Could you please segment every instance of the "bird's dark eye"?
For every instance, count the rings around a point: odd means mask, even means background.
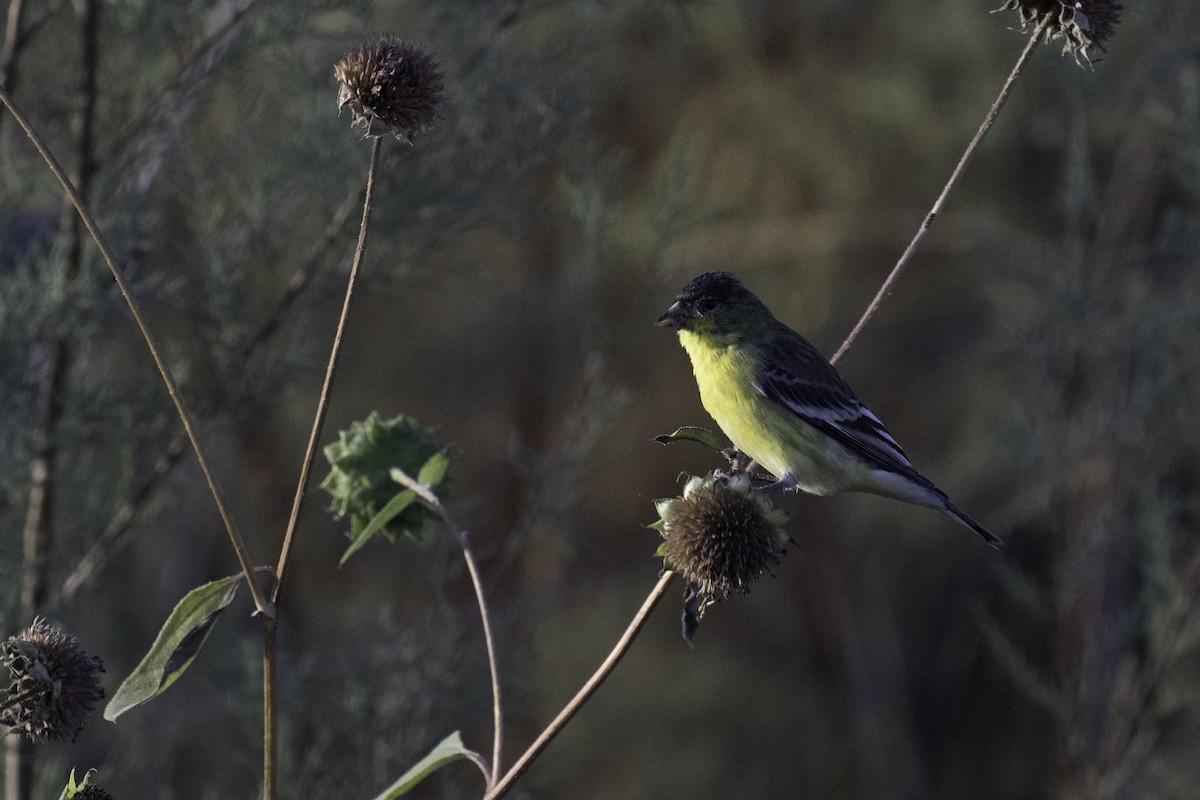
[[[710,295],[702,297],[697,301],[696,306],[697,311],[702,314],[707,314],[712,312],[717,308],[718,302],[716,298]]]

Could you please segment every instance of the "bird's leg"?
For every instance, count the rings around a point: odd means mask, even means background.
[[[774,482],[761,487],[760,488],[761,491],[772,491],[777,489],[785,491],[795,488],[798,482],[795,476],[789,472],[784,474],[781,478]]]
[[[730,474],[740,471],[740,464],[743,454],[735,447],[731,446],[721,451],[721,455],[726,458],[729,463]]]
[[[749,473],[755,463],[750,459],[746,465],[742,465],[742,459],[746,457],[735,447],[729,447],[720,452],[729,461],[729,471],[718,469],[713,472],[714,478],[720,482],[724,482],[733,475],[742,472]]]

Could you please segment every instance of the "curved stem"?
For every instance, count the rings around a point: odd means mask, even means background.
[[[420,483],[399,468],[393,468],[391,474],[394,480],[413,492],[439,515],[458,540],[469,572],[480,613],[484,635],[492,687],[494,728],[492,761],[490,773],[485,769],[489,791],[498,781],[502,751],[502,706],[494,635],[491,626],[489,612],[480,575],[469,540],[469,535],[465,528],[461,527],[429,486]]]
[[[271,596],[272,602],[276,602],[281,591],[298,521],[299,514],[303,503],[320,433],[327,413],[333,380],[338,362],[342,341],[359,270],[364,256],[372,204],[375,175],[380,153],[381,137],[372,137],[372,147],[358,240],[351,267],[342,309],[338,322],[316,411],[276,569],[276,580]]]
[[[853,343],[874,315],[910,260],[917,247],[940,212],[951,190],[956,184],[1006,102],[1014,82],[1021,73],[1031,54],[1041,39],[1048,19],[1043,19],[1032,34],[994,102],[931,209],[922,222],[913,238],[850,333],[829,361],[835,365]]]
[[[625,632],[609,655],[573,698],[559,713],[528,749],[508,771],[492,790],[485,795],[484,800],[496,800],[506,794],[547,745],[562,729],[608,676],[623,657],[648,618],[649,614],[661,599],[675,572],[665,571],[636,614]]]
[[[156,339],[147,324],[136,301],[103,236],[75,187],[44,141],[14,103],[5,88],[0,85],[0,100],[14,117],[30,139],[64,189],[96,245],[118,286],[149,349],[194,450],[203,474],[213,496],[242,571],[246,578],[257,612],[270,617],[274,612],[255,580],[249,556],[239,530],[225,502],[223,493],[212,470],[199,437],[195,423],[187,408],[171,371],[162,355]]]
[[[493,739],[493,753],[488,785],[493,787],[498,780],[502,753],[502,707],[494,636],[491,629],[490,620],[480,575],[469,541],[469,536],[467,530],[462,530],[458,535],[460,545],[469,571],[481,617],[492,685],[494,734]]]

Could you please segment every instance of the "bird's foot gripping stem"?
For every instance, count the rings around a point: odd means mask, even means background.
[[[797,484],[797,480],[795,476],[790,473],[785,473],[783,477],[776,481],[765,485],[759,488],[760,491],[772,491],[777,490],[788,491],[796,488]]]

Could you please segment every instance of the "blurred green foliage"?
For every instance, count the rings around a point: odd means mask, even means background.
[[[445,120],[411,148],[386,142],[364,275],[323,441],[375,408],[431,423],[455,462],[455,511],[472,533],[497,617],[510,763],[604,656],[655,579],[652,498],[678,494],[677,475],[719,466],[702,448],[657,446],[651,437],[687,424],[707,425],[682,351],[653,322],[686,280],[707,269],[730,269],[827,354],[835,349],[911,236],[1024,44],[1014,17],[980,3],[847,0],[408,2],[255,1],[226,34],[212,38],[238,2],[102,2],[93,207],[169,351],[258,564],[275,561],[335,319],[370,147],[337,111],[332,63],[360,40],[385,32],[409,36],[435,51],[448,78]],[[679,640],[677,601],[660,608],[618,671],[521,781],[525,796],[588,798],[1186,798],[1200,779],[1195,758],[1198,626],[1177,612],[1194,598],[1200,365],[1200,2],[1149,0],[1131,6],[1094,70],[1042,47],[906,276],[840,367],[921,468],[1009,544],[997,555],[939,515],[865,496],[786,499],[800,551],[749,595],[712,608],[692,650]],[[234,570],[218,519],[189,456],[145,503],[107,566],[68,600],[52,599],[118,507],[150,473],[177,426],[146,354],[89,244],[80,279],[64,281],[59,191],[11,119],[0,119],[0,485],[0,593],[9,632],[29,623],[14,614],[38,385],[52,334],[74,343],[59,426],[50,612],[105,661],[110,692],[138,661],[173,604],[190,588]],[[439,535],[336,568],[344,529],[309,498],[285,594],[281,639],[285,796],[372,796],[453,729],[482,752],[491,733],[486,665],[472,599],[454,543]],[[256,622],[229,614],[187,676],[165,696],[111,726],[94,721],[73,747],[38,752],[36,797],[60,792],[69,764],[93,768],[114,797],[248,797],[258,781],[259,659]],[[69,165],[79,21],[65,3],[23,49],[14,96]],[[481,785],[473,768],[451,766],[414,796],[474,797]],[[312,274],[271,335],[249,348],[300,268]],[[1138,712],[1129,741],[1110,744],[1132,709]],[[1144,704],[1136,701],[1148,666],[1159,671]],[[328,229],[348,201],[350,222]]]

